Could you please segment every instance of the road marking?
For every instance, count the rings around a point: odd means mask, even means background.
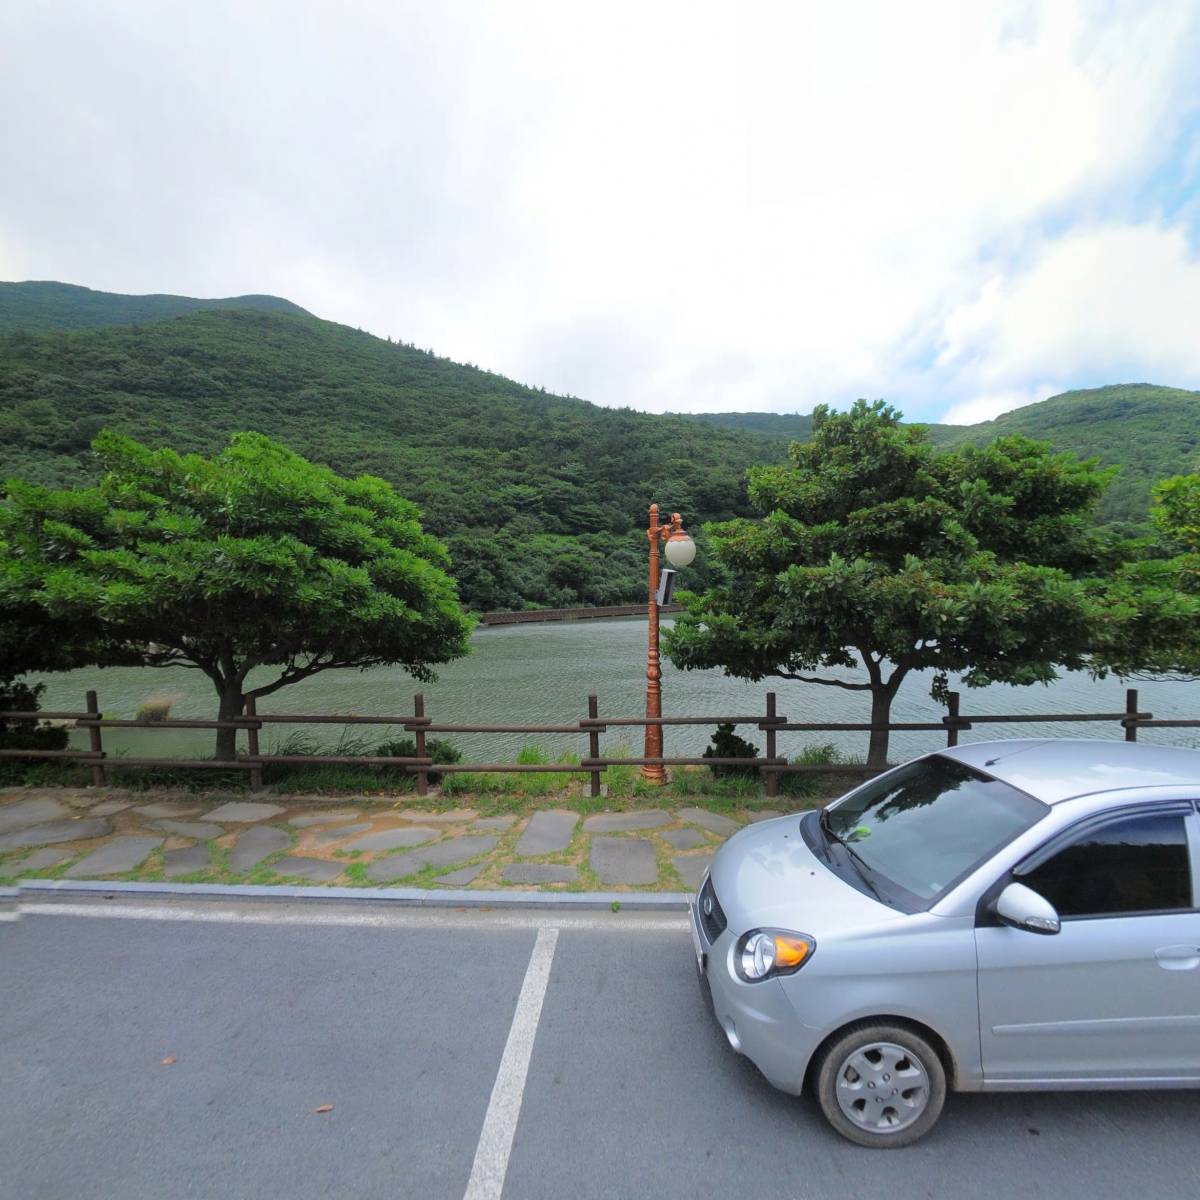
[[[539,930],[521,990],[480,1136],[464,1200],[500,1200],[523,1098],[528,1070],[549,978],[558,935],[556,927],[544,927]]]
[[[593,911],[576,913],[514,909],[498,909],[487,912],[475,909],[403,908],[388,911],[338,910],[315,904],[249,901],[240,903],[208,901],[199,904],[94,902],[73,903],[50,900],[20,902],[19,915],[262,925],[294,925],[416,929],[426,928],[543,930],[550,929],[625,932],[676,932],[689,927],[686,913],[619,912]]]

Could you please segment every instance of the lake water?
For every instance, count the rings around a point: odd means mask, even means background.
[[[477,629],[472,640],[473,654],[440,670],[437,681],[422,686],[397,668],[325,672],[261,700],[261,713],[411,714],[413,693],[424,691],[427,714],[440,723],[569,723],[586,714],[588,693],[597,693],[602,716],[635,716],[644,713],[646,626],[640,619],[532,624]],[[748,714],[765,712],[765,693],[776,691],[779,712],[794,721],[868,721],[869,701],[864,693],[781,680],[757,684],[731,679],[716,671],[680,672],[664,661],[663,698],[665,715]],[[217,699],[209,681],[197,671],[177,668],[91,668],[47,677],[43,708],[82,711],[85,690],[96,689],[104,716],[130,718],[143,700],[159,692],[176,694],[172,717],[213,718]],[[1120,680],[1094,682],[1086,675],[1071,674],[1048,686],[962,689],[962,713],[1118,712],[1124,709],[1124,687]],[[166,756],[211,753],[211,731],[104,730],[105,747],[109,752]],[[568,748],[586,753],[586,736],[453,734],[468,761],[497,761],[512,758],[524,743],[536,741],[555,753]],[[1123,737],[1116,722],[981,726],[960,736],[963,741],[1028,736]],[[1200,717],[1200,683],[1139,682],[1140,707],[1160,717]],[[905,682],[892,709],[894,721],[938,721],[945,712],[929,698],[930,676],[913,674]],[[866,734],[788,733],[780,736],[780,752],[793,756],[810,742],[833,742],[848,754],[865,757]],[[713,730],[703,726],[666,729],[667,754],[699,755]],[[945,744],[937,732],[895,732],[890,756],[895,762]],[[1200,729],[1140,731],[1140,740],[1187,746],[1200,745]],[[642,733],[637,727],[607,732],[601,746],[610,753],[623,744],[638,754]],[[350,727],[349,733],[375,743],[404,733],[384,727]],[[270,727],[262,733],[264,751],[294,731],[295,727]],[[337,741],[343,726],[304,727],[327,744]],[[762,733],[744,726],[738,732],[762,747]],[[251,684],[269,682],[273,674],[265,670],[251,676]],[[839,677],[859,681],[863,676],[844,670]],[[73,743],[84,747],[86,736],[76,733]]]

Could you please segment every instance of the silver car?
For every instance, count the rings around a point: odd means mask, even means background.
[[[739,831],[718,852],[692,906],[693,944],[716,1018],[733,1049],[749,1057],[773,1085],[795,1095],[809,1084],[829,1122],[848,1139],[871,1148],[903,1146],[926,1134],[940,1114],[948,1087],[961,1091],[1200,1087],[1200,751],[1101,741],[1031,740],[971,744],[916,759],[868,782],[821,811],[768,820]]]

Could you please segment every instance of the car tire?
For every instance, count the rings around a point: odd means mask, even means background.
[[[906,1026],[880,1022],[861,1022],[847,1028],[821,1052],[813,1077],[816,1096],[825,1117],[839,1134],[858,1145],[874,1148],[898,1148],[913,1143],[926,1134],[939,1118],[947,1090],[946,1073],[938,1053],[928,1040]]]

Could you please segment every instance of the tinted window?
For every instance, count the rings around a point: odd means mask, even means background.
[[[935,756],[921,759],[864,786],[828,811],[829,830],[849,847],[867,868],[922,900],[928,902],[1050,811],[1046,805],[955,760]]]
[[[1121,818],[1086,832],[1043,863],[1020,875],[1021,881],[1047,898],[1063,917],[1191,909],[1192,893],[1184,815],[1168,813],[1150,813]]]

